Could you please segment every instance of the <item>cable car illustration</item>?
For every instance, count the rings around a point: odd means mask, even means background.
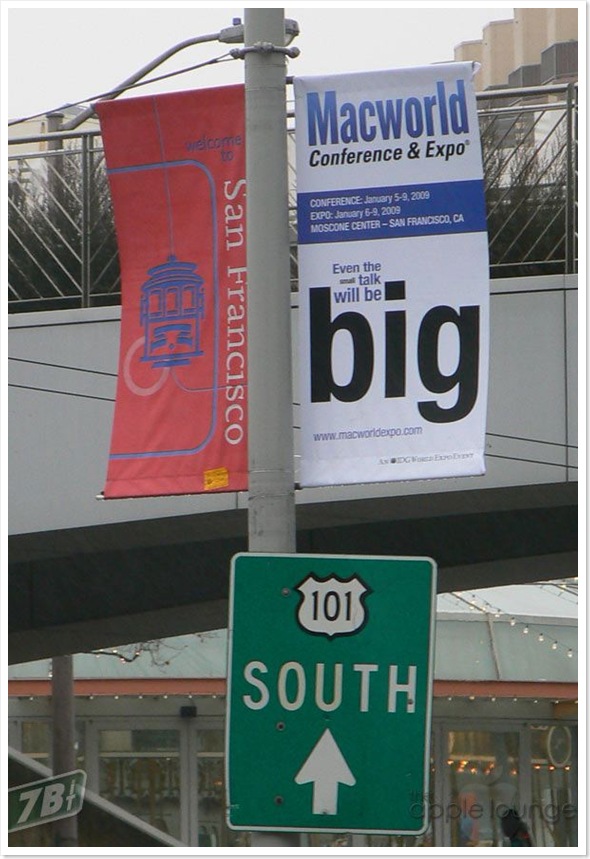
[[[140,313],[140,323],[144,331],[144,349],[141,361],[150,362],[154,368],[187,365],[194,358],[203,354],[200,344],[201,323],[205,314],[204,280],[196,273],[197,263],[180,261],[173,255],[169,255],[167,262],[148,269],[149,279],[141,286]]]

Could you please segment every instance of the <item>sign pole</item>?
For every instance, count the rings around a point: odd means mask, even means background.
[[[75,770],[76,764],[75,737],[75,701],[73,677],[73,657],[69,654],[52,658],[52,662],[53,770],[55,774],[71,772]],[[78,847],[78,826],[77,817],[73,815],[61,817],[54,822],[53,827],[54,842],[56,847]]]
[[[244,13],[246,124],[247,231],[249,379],[249,551],[254,552],[294,552],[296,541],[293,456],[290,292],[285,84],[286,80],[285,54],[270,50],[264,50],[264,46],[285,46],[284,10],[271,8],[245,8]],[[252,846],[299,846],[299,836],[279,833],[253,833]]]

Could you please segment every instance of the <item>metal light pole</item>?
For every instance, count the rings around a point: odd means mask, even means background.
[[[73,676],[73,657],[69,655],[61,655],[52,658],[51,704],[52,708],[52,760],[54,776],[76,770],[75,702]],[[53,824],[54,846],[59,847],[78,847],[78,824],[76,815],[56,820]],[[57,154],[50,166],[49,185],[54,215],[59,212],[59,201],[63,199],[62,183],[63,177],[63,156]],[[48,129],[50,133],[62,131],[63,113],[48,114]],[[58,138],[49,142],[48,146],[49,150],[62,150],[64,141]]]
[[[141,81],[148,74],[167,60],[185,48],[212,42],[218,42],[226,44],[241,44],[244,40],[244,28],[240,19],[236,18],[231,26],[223,28],[219,32],[192,37],[171,47],[135,72],[108,93],[96,100],[111,100],[118,97]],[[61,130],[74,130],[95,113],[93,105],[89,105],[74,117],[61,125]],[[291,38],[298,33],[298,25],[290,19],[285,20],[285,30]],[[234,58],[241,57],[241,52],[229,51]]]
[[[285,53],[272,48],[285,45],[284,9],[246,8],[245,14],[246,170],[248,194],[247,212],[249,435],[249,547],[250,552],[293,553],[296,547],[291,362],[291,338],[286,120],[286,72]],[[251,846],[292,847],[300,844],[298,835],[286,833],[253,833]]]
[[[230,52],[245,59],[247,213],[249,432],[249,547],[250,552],[291,553],[296,551],[291,356],[291,329],[286,114],[286,52],[295,57],[296,52],[285,48],[286,28],[292,36],[298,31],[293,21],[285,21],[284,9],[265,8],[244,9],[243,49]],[[116,97],[173,54],[190,45],[216,40],[229,43],[242,42],[242,27],[236,22],[234,26],[213,34],[190,39],[172,48],[124,81],[109,97]],[[299,847],[299,836],[287,833],[254,833],[252,846],[279,847]],[[90,106],[62,128],[75,128],[94,112]]]
[[[239,22],[216,33],[206,34],[193,37],[173,46],[135,72],[116,87],[107,95],[103,96],[101,100],[114,99],[123,93],[168,59],[186,48],[211,42],[234,43],[241,43],[243,39],[243,28]],[[94,107],[90,105],[73,118],[62,125],[62,130],[73,130],[94,114]]]
[[[282,9],[248,8],[245,13],[246,171],[248,192],[247,227],[249,382],[249,548],[253,552],[295,552],[295,530],[291,357],[291,337],[286,118],[285,86],[286,82],[285,55],[271,49],[273,45],[285,45],[284,15]]]
[[[73,656],[65,655],[52,658],[53,770],[55,776],[76,770],[75,727],[75,702],[73,678]],[[78,847],[78,818],[74,815],[56,820],[53,824],[54,843],[56,847]]]

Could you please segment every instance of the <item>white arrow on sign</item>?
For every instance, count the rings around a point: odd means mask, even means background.
[[[295,778],[296,784],[303,784],[313,782],[313,802],[312,813],[333,815],[337,813],[338,787],[339,783],[351,786],[355,784],[356,780],[347,763],[330,730],[326,729],[311,752]]]

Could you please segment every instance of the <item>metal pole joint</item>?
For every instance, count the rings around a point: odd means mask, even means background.
[[[277,46],[270,42],[258,42],[250,46],[242,48],[235,48],[230,50],[230,55],[235,59],[245,59],[246,54],[253,53],[263,54],[280,53],[294,59],[300,55],[300,49],[297,47],[285,47]]]

